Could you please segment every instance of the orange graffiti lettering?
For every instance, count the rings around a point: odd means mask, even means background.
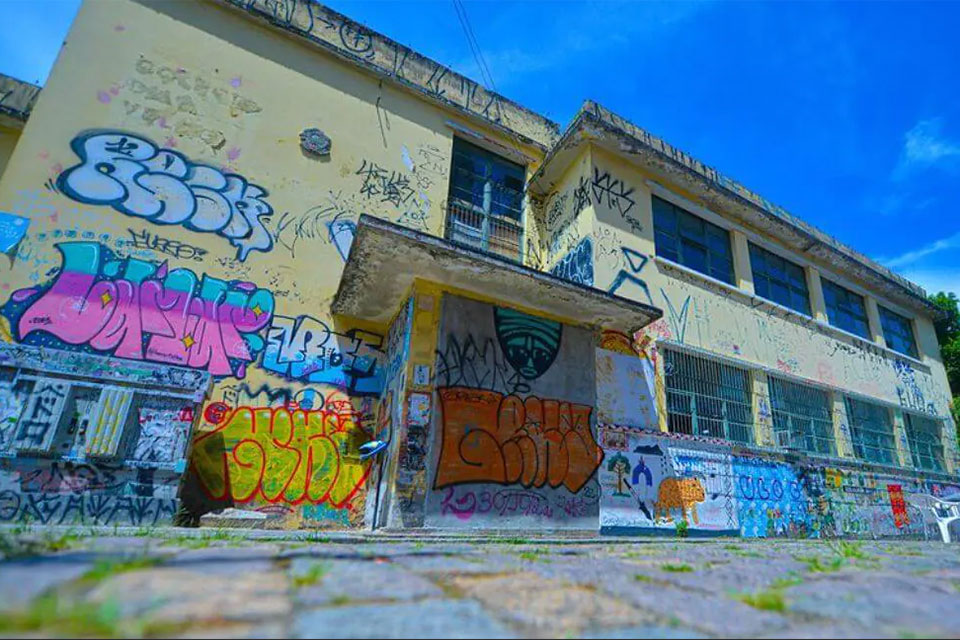
[[[359,415],[351,410],[291,410],[284,408],[243,408],[238,409],[215,430],[199,435],[194,443],[193,464],[202,485],[211,498],[219,500],[229,498],[241,503],[255,500],[273,503],[327,503],[336,508],[345,507],[361,488],[370,471],[370,460],[359,461],[358,446],[370,438],[359,423]]]
[[[592,407],[563,401],[511,395],[462,387],[453,387],[439,390],[442,419],[441,449],[434,488],[439,489],[447,486],[468,483],[520,484],[526,487],[563,486],[576,494],[593,475],[603,459],[603,453],[591,432],[590,419]]]

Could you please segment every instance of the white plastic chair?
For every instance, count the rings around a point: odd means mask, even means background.
[[[947,499],[925,494],[908,494],[905,498],[906,502],[920,510],[926,523],[931,520],[938,526],[944,543],[951,542],[949,527],[950,523],[960,518],[960,499],[956,498]]]

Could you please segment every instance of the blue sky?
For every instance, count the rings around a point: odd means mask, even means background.
[[[472,25],[499,92],[565,125],[585,98],[592,98],[928,289],[960,292],[960,42],[960,3],[768,3],[524,2],[499,3],[464,1]],[[475,79],[481,79],[451,2],[371,2],[367,0],[330,0],[331,7]],[[78,0],[3,2],[4,34],[0,41],[0,72],[43,84],[79,2]]]

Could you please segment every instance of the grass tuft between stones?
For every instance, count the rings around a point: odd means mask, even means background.
[[[157,556],[141,556],[139,557],[129,558],[117,560],[115,559],[106,559],[97,561],[94,566],[81,577],[81,580],[88,582],[99,582],[111,576],[123,573],[154,567],[161,563],[164,558]]]
[[[298,588],[313,585],[319,582],[329,572],[330,568],[329,564],[317,562],[310,565],[306,571],[293,577],[293,585]]]
[[[34,634],[50,637],[105,638],[125,638],[168,637],[184,630],[187,625],[183,622],[146,621],[142,619],[121,618],[118,604],[112,600],[99,604],[73,602],[61,599],[54,593],[35,599],[26,610],[6,612],[0,619],[0,634]]]
[[[772,588],[758,592],[738,595],[737,599],[751,607],[765,611],[784,612],[787,607],[782,589]]]
[[[682,573],[693,572],[694,568],[688,564],[678,564],[666,563],[660,565],[661,570],[669,572],[678,573]]]

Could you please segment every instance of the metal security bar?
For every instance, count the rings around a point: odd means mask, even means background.
[[[448,207],[447,218],[447,239],[517,261],[522,261],[522,226],[513,221],[475,211],[472,207],[451,202]]]
[[[893,433],[893,426],[890,408],[885,406],[855,399],[848,396],[845,400],[852,442],[855,455],[862,460],[884,464],[893,465],[898,463]]]
[[[749,374],[746,370],[711,359],[669,349],[663,349],[669,431],[673,432],[712,437],[747,443],[753,442],[753,427],[752,394]]]
[[[935,419],[905,412],[904,418],[907,435],[914,467],[931,471],[942,472],[944,468],[944,454],[941,440],[942,422]]]
[[[811,453],[836,456],[836,447],[833,431],[833,416],[831,396],[826,391],[810,386],[788,381],[771,375],[768,380],[772,412],[773,426],[778,446],[793,448]]]

